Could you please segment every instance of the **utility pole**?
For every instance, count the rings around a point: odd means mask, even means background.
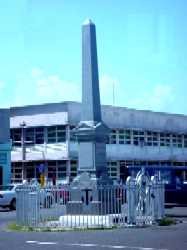
[[[22,180],[25,180],[26,178],[26,171],[25,166],[26,154],[25,139],[25,132],[26,124],[24,120],[21,124],[20,122],[21,132],[21,141],[22,157]]]

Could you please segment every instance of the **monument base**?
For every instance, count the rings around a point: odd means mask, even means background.
[[[102,195],[102,188],[108,187],[112,186],[113,182],[107,175],[105,176],[101,176],[100,178],[96,178],[96,175],[91,173],[83,172],[78,175],[73,181],[70,186],[70,200],[67,205],[67,214],[72,214],[70,213],[77,214],[75,213],[82,214],[100,214],[98,213],[102,211],[103,204],[107,202],[107,201],[103,199],[104,195]]]

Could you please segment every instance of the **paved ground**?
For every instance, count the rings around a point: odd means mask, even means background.
[[[0,214],[0,250],[13,249],[20,250],[24,249],[31,250],[40,250],[44,249],[48,250],[61,250],[59,249],[68,250],[76,249],[78,250],[82,249],[86,250],[90,249],[97,250],[124,249],[131,250],[159,250],[163,249],[172,250],[187,250],[187,208],[181,208],[167,209],[167,214],[175,217],[184,222],[168,227],[153,227],[141,229],[134,229],[136,228],[129,229],[107,230],[103,231],[101,230],[80,232],[69,232],[53,233],[45,232],[41,233],[31,232],[27,233],[15,232],[7,232],[6,228],[6,224],[15,220],[15,212],[1,211]]]

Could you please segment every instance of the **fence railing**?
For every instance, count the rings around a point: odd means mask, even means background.
[[[97,189],[89,193],[89,190],[79,190],[73,189],[69,186],[63,187],[50,187],[40,188],[40,186],[33,186],[28,184],[26,185],[18,186],[16,190],[17,198],[16,208],[17,218],[17,224],[28,226],[40,227],[44,226],[50,227],[48,226],[71,227],[106,227],[116,225],[123,225],[126,221],[127,212],[126,209],[126,186],[106,186],[102,187],[98,186]],[[80,201],[76,197],[78,192],[82,194]],[[92,195],[94,191],[94,199]]]
[[[128,176],[126,185],[120,185],[98,186],[90,188],[87,187],[83,189],[69,185],[49,186],[42,188],[38,185],[25,184],[17,187],[16,192],[17,198],[16,208],[17,218],[17,224],[32,227],[41,227],[84,228],[123,226],[128,224],[135,225],[150,224],[154,221],[163,218],[164,214],[164,184],[155,176],[150,178],[143,173],[137,174],[136,178]]]

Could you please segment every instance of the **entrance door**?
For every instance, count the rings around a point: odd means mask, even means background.
[[[3,169],[1,165],[0,168],[0,185],[3,185]]]

